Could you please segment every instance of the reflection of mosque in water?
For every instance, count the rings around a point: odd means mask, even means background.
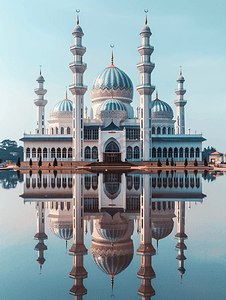
[[[186,272],[184,262],[186,258],[184,254],[186,247],[184,241],[187,237],[185,230],[185,201],[191,206],[191,202],[200,202],[206,196],[202,194],[202,173],[179,173],[171,172],[152,174],[122,174],[118,173],[82,174],[55,174],[24,174],[24,192],[22,196],[26,202],[36,201],[37,219],[37,232],[34,238],[39,240],[35,248],[38,252],[38,263],[42,266],[45,261],[44,252],[47,248],[43,241],[47,239],[45,232],[45,213],[48,207],[49,211],[50,227],[53,234],[66,241],[73,238],[73,244],[69,252],[73,257],[73,267],[69,276],[75,280],[70,293],[74,295],[76,299],[81,299],[87,292],[82,280],[88,276],[83,264],[83,257],[88,251],[84,244],[84,235],[88,230],[88,222],[90,226],[90,232],[93,237],[90,250],[93,262],[103,272],[111,277],[112,293],[115,276],[127,268],[133,259],[134,253],[134,247],[131,237],[134,231],[134,225],[140,236],[140,245],[137,250],[137,254],[141,255],[141,265],[137,275],[141,280],[141,285],[137,292],[144,297],[149,298],[155,294],[150,281],[156,276],[152,266],[152,256],[156,253],[152,243],[152,237],[158,242],[171,234],[174,226],[174,218],[177,217],[177,233],[174,237],[178,239],[176,247],[178,254],[179,266],[178,270],[181,276]]]

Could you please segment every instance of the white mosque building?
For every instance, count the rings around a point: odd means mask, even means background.
[[[57,161],[105,161],[109,162],[130,161],[155,161],[159,160],[164,161],[173,159],[177,161],[187,161],[201,160],[202,143],[205,139],[199,134],[185,134],[185,106],[187,102],[184,98],[186,91],[183,86],[185,80],[181,72],[177,79],[178,87],[176,91],[177,98],[174,102],[176,106],[176,116],[174,120],[174,112],[170,105],[158,98],[158,92],[152,101],[152,94],[155,88],[151,81],[151,74],[155,66],[149,59],[155,47],[150,45],[151,32],[146,19],[145,24],[141,30],[142,45],[137,48],[142,60],[137,65],[140,75],[140,84],[136,85],[140,96],[140,106],[137,110],[137,116],[135,117],[132,105],[133,97],[133,83],[126,73],[114,65],[112,52],[111,65],[104,69],[96,76],[90,89],[92,105],[89,118],[87,114],[87,109],[84,105],[84,95],[88,89],[83,80],[83,75],[88,66],[82,61],[86,50],[82,43],[83,31],[78,22],[73,31],[74,43],[70,48],[75,60],[69,66],[73,74],[73,84],[68,87],[73,96],[73,101],[66,98],[55,105],[50,113],[49,128],[45,125],[45,106],[48,102],[44,98],[47,91],[43,88],[45,80],[41,73],[37,79],[38,87],[35,91],[38,97],[34,102],[37,107],[37,126],[34,134],[25,134],[21,140],[24,144],[24,161],[37,161],[41,155],[43,161],[53,161],[56,157]]]

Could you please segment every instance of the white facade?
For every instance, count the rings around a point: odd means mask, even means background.
[[[152,94],[155,88],[151,81],[151,74],[155,65],[149,60],[154,49],[149,42],[151,32],[146,19],[145,26],[141,29],[142,45],[137,48],[142,60],[137,66],[140,73],[140,83],[136,86],[140,96],[140,106],[137,110],[137,116],[134,118],[134,110],[132,106],[133,96],[133,83],[127,74],[114,65],[112,53],[111,65],[99,73],[94,80],[90,90],[92,105],[89,118],[86,107],[84,107],[84,97],[87,87],[83,82],[83,74],[88,66],[82,62],[86,49],[82,44],[83,31],[79,24],[73,29],[74,44],[70,49],[75,60],[69,66],[73,73],[73,83],[69,88],[73,96],[73,101],[66,98],[55,105],[50,114],[49,129],[45,129],[45,119],[44,108],[47,102],[43,97],[47,91],[43,89],[44,78],[41,74],[37,80],[39,85],[35,92],[40,98],[34,102],[37,107],[37,126],[35,134],[27,134],[21,139],[24,143],[24,161],[39,160],[40,155],[43,161],[53,161],[56,157],[57,161],[83,161],[105,161],[109,162],[128,161],[155,161],[159,160],[164,161],[168,160],[183,161],[201,160],[202,143],[205,139],[199,134],[185,134],[185,106],[187,102],[183,97],[186,91],[183,86],[185,80],[181,73],[177,80],[178,86],[176,93],[178,98],[175,102],[176,108],[176,120],[174,120],[174,113],[169,104],[159,99],[156,92],[156,98],[152,100]]]

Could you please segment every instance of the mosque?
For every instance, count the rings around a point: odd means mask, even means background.
[[[141,56],[141,61],[137,65],[140,75],[140,82],[136,88],[140,96],[140,105],[135,116],[132,105],[134,89],[132,81],[126,73],[114,65],[114,58],[112,53],[111,64],[99,73],[94,80],[90,90],[92,105],[89,118],[87,108],[84,104],[84,95],[88,88],[83,81],[83,75],[87,68],[87,64],[82,61],[86,50],[82,43],[83,31],[77,18],[77,24],[73,30],[74,44],[70,48],[73,55],[73,62],[69,66],[73,74],[73,84],[69,86],[74,100],[69,100],[67,94],[65,99],[57,103],[50,112],[49,127],[48,129],[45,122],[45,107],[48,101],[43,98],[47,91],[44,87],[44,78],[40,70],[40,75],[37,79],[38,87],[35,91],[38,97],[34,102],[37,107],[37,126],[34,134],[25,134],[21,140],[24,144],[24,161],[37,161],[41,155],[42,161],[53,161],[56,157],[57,161],[101,161],[109,162],[132,161],[155,161],[159,160],[164,161],[173,159],[177,161],[187,161],[201,160],[202,143],[205,139],[199,134],[190,134],[190,129],[185,134],[185,106],[187,102],[184,98],[186,91],[183,86],[185,80],[181,70],[177,81],[178,87],[176,91],[177,99],[174,103],[176,107],[176,115],[175,120],[172,107],[164,101],[159,99],[156,91],[156,98],[152,101],[152,95],[155,89],[151,80],[151,74],[155,66],[150,59],[154,49],[150,44],[151,31],[146,20],[142,28],[140,34],[143,43],[138,47],[138,51]]]

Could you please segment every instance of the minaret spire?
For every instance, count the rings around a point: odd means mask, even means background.
[[[83,130],[84,124],[83,120],[84,108],[84,95],[87,90],[87,86],[83,85],[83,74],[87,68],[87,65],[83,61],[83,56],[86,52],[86,48],[82,44],[82,38],[84,35],[82,29],[78,23],[74,29],[72,34],[74,37],[74,45],[70,47],[72,53],[74,58],[73,62],[68,65],[73,73],[73,84],[69,88],[73,96],[73,161],[83,161]],[[77,14],[81,10],[76,10]]]
[[[185,134],[185,111],[184,106],[186,105],[187,101],[183,99],[183,97],[186,92],[187,91],[183,88],[183,84],[185,80],[183,76],[182,75],[182,68],[180,65],[180,75],[177,80],[178,84],[178,89],[174,92],[178,95],[177,96],[178,99],[174,102],[177,108],[177,112],[176,129],[176,134]]]
[[[140,95],[140,128],[141,150],[141,160],[148,161],[151,157],[149,149],[151,148],[151,96],[155,88],[155,87],[151,85],[151,74],[155,66],[150,60],[150,57],[155,48],[150,45],[149,39],[152,33],[149,27],[146,25],[141,29],[142,45],[137,49],[141,56],[141,62],[137,66],[140,73],[140,85],[137,86],[137,90]],[[149,10],[145,10],[146,14]]]
[[[38,99],[34,100],[34,102],[37,107],[37,126],[35,130],[37,134],[45,134],[45,105],[47,104],[47,100],[44,99],[44,96],[47,92],[47,90],[43,88],[43,85],[45,81],[43,76],[41,74],[41,64],[40,67],[40,74],[36,81],[38,82],[38,89],[37,87],[34,91],[38,97]]]

